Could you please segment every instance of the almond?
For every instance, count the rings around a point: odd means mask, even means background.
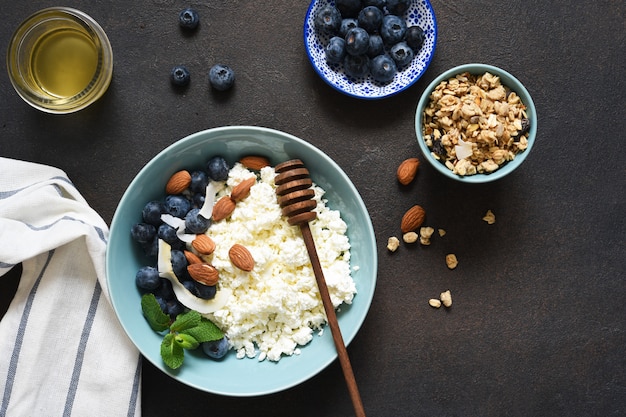
[[[231,215],[235,208],[235,201],[229,196],[224,196],[215,204],[213,208],[212,217],[214,221],[219,221],[228,217]]]
[[[420,227],[424,220],[426,215],[425,211],[420,205],[415,205],[407,210],[407,211],[402,218],[401,225],[401,229],[403,233],[405,233],[416,230]]]
[[[191,176],[189,172],[185,170],[181,170],[172,175],[168,181],[166,185],[166,194],[181,194],[184,190],[188,188],[191,183]]]
[[[240,158],[239,162],[247,168],[253,170],[260,170],[265,167],[270,165],[269,159],[265,157],[256,155],[250,155]]]
[[[194,249],[199,253],[203,255],[211,255],[214,251],[216,246],[213,240],[209,236],[202,234],[198,234],[191,244]]]
[[[231,193],[231,198],[236,202],[240,201],[248,196],[250,192],[251,187],[256,183],[256,177],[252,177],[244,180],[234,187]]]
[[[400,183],[404,185],[410,184],[414,179],[416,175],[419,166],[419,162],[418,158],[408,158],[402,162],[399,166],[397,170],[397,178]]]
[[[203,263],[203,262],[197,255],[192,252],[186,250],[183,252],[188,264],[199,264]]]
[[[202,284],[210,286],[216,285],[219,279],[219,273],[217,269],[211,265],[204,263],[199,264],[194,264],[188,265],[187,269],[191,277],[196,281]]]
[[[229,251],[229,257],[233,265],[238,268],[244,271],[251,271],[254,267],[255,263],[253,258],[251,254],[247,248],[240,244],[234,244]]]

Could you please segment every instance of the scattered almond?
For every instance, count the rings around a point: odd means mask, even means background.
[[[251,177],[241,182],[234,187],[231,193],[231,199],[236,202],[240,201],[248,196],[250,192],[251,187],[256,183],[256,177]]]
[[[404,185],[410,184],[414,179],[416,175],[419,165],[419,158],[408,158],[401,163],[398,167],[397,172],[397,178],[400,183]]]
[[[240,244],[234,244],[229,251],[229,257],[233,265],[238,268],[244,271],[251,271],[254,267],[255,263],[253,258],[251,254],[247,248]]]
[[[204,263],[199,264],[194,264],[188,265],[187,269],[191,277],[196,281],[202,284],[210,286],[216,285],[219,279],[219,273],[217,269],[211,265]]]
[[[186,250],[183,252],[188,264],[199,264],[203,263],[203,262],[197,255],[192,252]]]
[[[235,208],[235,201],[229,196],[225,196],[218,200],[214,206],[212,214],[213,221],[219,221],[228,217],[231,215]]]
[[[211,255],[214,251],[216,246],[213,240],[209,236],[202,234],[198,234],[192,242],[191,244],[194,249],[199,253],[203,255]]]
[[[191,183],[191,176],[189,172],[185,170],[181,170],[172,175],[168,181],[166,185],[166,194],[179,194],[189,187]]]
[[[425,211],[422,207],[418,205],[414,205],[405,213],[401,221],[401,232],[406,233],[412,231],[414,231],[420,227],[424,220],[426,215]]]
[[[265,167],[270,165],[269,159],[265,157],[256,155],[250,155],[240,158],[239,162],[247,168],[253,170],[260,170]]]

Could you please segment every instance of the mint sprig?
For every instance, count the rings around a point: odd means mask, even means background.
[[[205,342],[218,340],[224,337],[224,333],[212,322],[195,310],[191,310],[185,313],[179,315],[172,321],[169,315],[163,313],[154,294],[146,294],[142,296],[141,303],[142,311],[152,329],[159,332],[169,331],[164,336],[161,346],[160,353],[165,364],[172,369],[176,369],[183,365],[184,359],[184,350],[193,350],[200,346],[201,343]]]

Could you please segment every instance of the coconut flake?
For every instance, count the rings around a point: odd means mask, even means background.
[[[459,138],[459,144],[455,146],[455,151],[457,159],[457,160],[461,160],[466,158],[472,155],[473,153],[472,147],[472,143],[470,142],[466,142]]]
[[[218,188],[213,181],[209,181],[209,182],[206,188],[204,205],[200,208],[199,213],[201,215],[206,219],[210,219],[212,216],[213,207],[215,203],[216,197],[217,191],[218,193]]]

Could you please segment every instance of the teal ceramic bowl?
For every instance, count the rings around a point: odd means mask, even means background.
[[[130,237],[130,227],[141,219],[141,211],[146,202],[164,197],[164,185],[173,173],[183,168],[204,167],[209,157],[220,154],[232,164],[244,155],[253,154],[267,156],[273,165],[290,159],[299,158],[306,164],[313,181],[326,190],[329,207],[339,210],[348,227],[348,234],[351,244],[351,265],[360,267],[352,273],[358,292],[351,305],[342,305],[337,315],[345,344],[350,343],[366,318],[374,293],[377,275],[377,254],[375,236],[368,212],[356,188],[338,165],[321,151],[310,144],[289,134],[265,128],[240,126],[215,128],[193,134],[173,144],[154,157],[136,176],[124,194],[113,217],[106,257],[106,272],[110,298],[118,318],[128,336],[147,360],[168,375],[184,384],[211,393],[230,396],[256,396],[280,391],[304,382],[321,371],[335,360],[337,356],[330,329],[326,329],[320,337],[314,332],[313,340],[301,350],[301,354],[282,358],[278,363],[253,359],[238,359],[232,350],[222,361],[215,361],[206,357],[200,349],[186,353],[184,365],[175,372],[166,367],[159,356],[162,336],[152,331],[141,312],[140,299],[141,295],[134,283],[135,272],[147,262],[140,248]]]
[[[484,183],[501,179],[516,170],[528,156],[536,140],[537,124],[537,116],[534,103],[529,93],[522,83],[512,75],[504,70],[494,66],[485,64],[473,63],[458,66],[444,72],[434,79],[425,89],[418,103],[415,118],[415,126],[417,141],[424,158],[439,172],[449,178],[466,183]],[[424,139],[423,129],[424,109],[428,106],[431,94],[437,85],[464,72],[478,75],[487,72],[499,76],[503,85],[515,92],[526,106],[526,111],[530,124],[528,136],[528,145],[525,151],[517,154],[513,160],[505,163],[492,173],[461,176],[454,173],[439,160],[433,156]]]

